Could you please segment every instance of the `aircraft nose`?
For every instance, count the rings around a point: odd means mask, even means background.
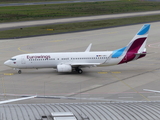
[[[10,66],[10,61],[8,60],[4,62],[4,65],[9,66]]]

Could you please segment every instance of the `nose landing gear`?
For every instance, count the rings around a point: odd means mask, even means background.
[[[13,70],[17,70],[19,75],[20,74],[23,72],[21,70],[17,68],[13,68]]]

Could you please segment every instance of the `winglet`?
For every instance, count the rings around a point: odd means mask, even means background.
[[[90,51],[92,44],[91,42],[85,51],[86,52],[90,52]]]

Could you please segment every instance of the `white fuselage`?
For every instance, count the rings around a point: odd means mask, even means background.
[[[6,65],[10,66],[11,67],[20,69],[35,68],[55,68],[60,64],[72,64],[76,63],[77,66],[79,66],[84,63],[88,66],[87,63],[91,65],[89,66],[92,66],[92,63],[97,63],[97,66],[110,65],[118,64],[119,63],[121,59],[115,58],[113,59],[115,60],[111,60],[111,57],[112,51],[105,51],[103,52],[72,52],[54,53],[42,53],[26,54],[18,55],[11,58],[10,60],[6,61]],[[78,64],[80,65],[77,65]]]

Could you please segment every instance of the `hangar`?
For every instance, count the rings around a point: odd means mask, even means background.
[[[1,105],[0,108],[0,120],[160,120],[160,101],[156,101],[154,102],[100,102],[80,103],[62,103],[32,104],[9,104]]]

